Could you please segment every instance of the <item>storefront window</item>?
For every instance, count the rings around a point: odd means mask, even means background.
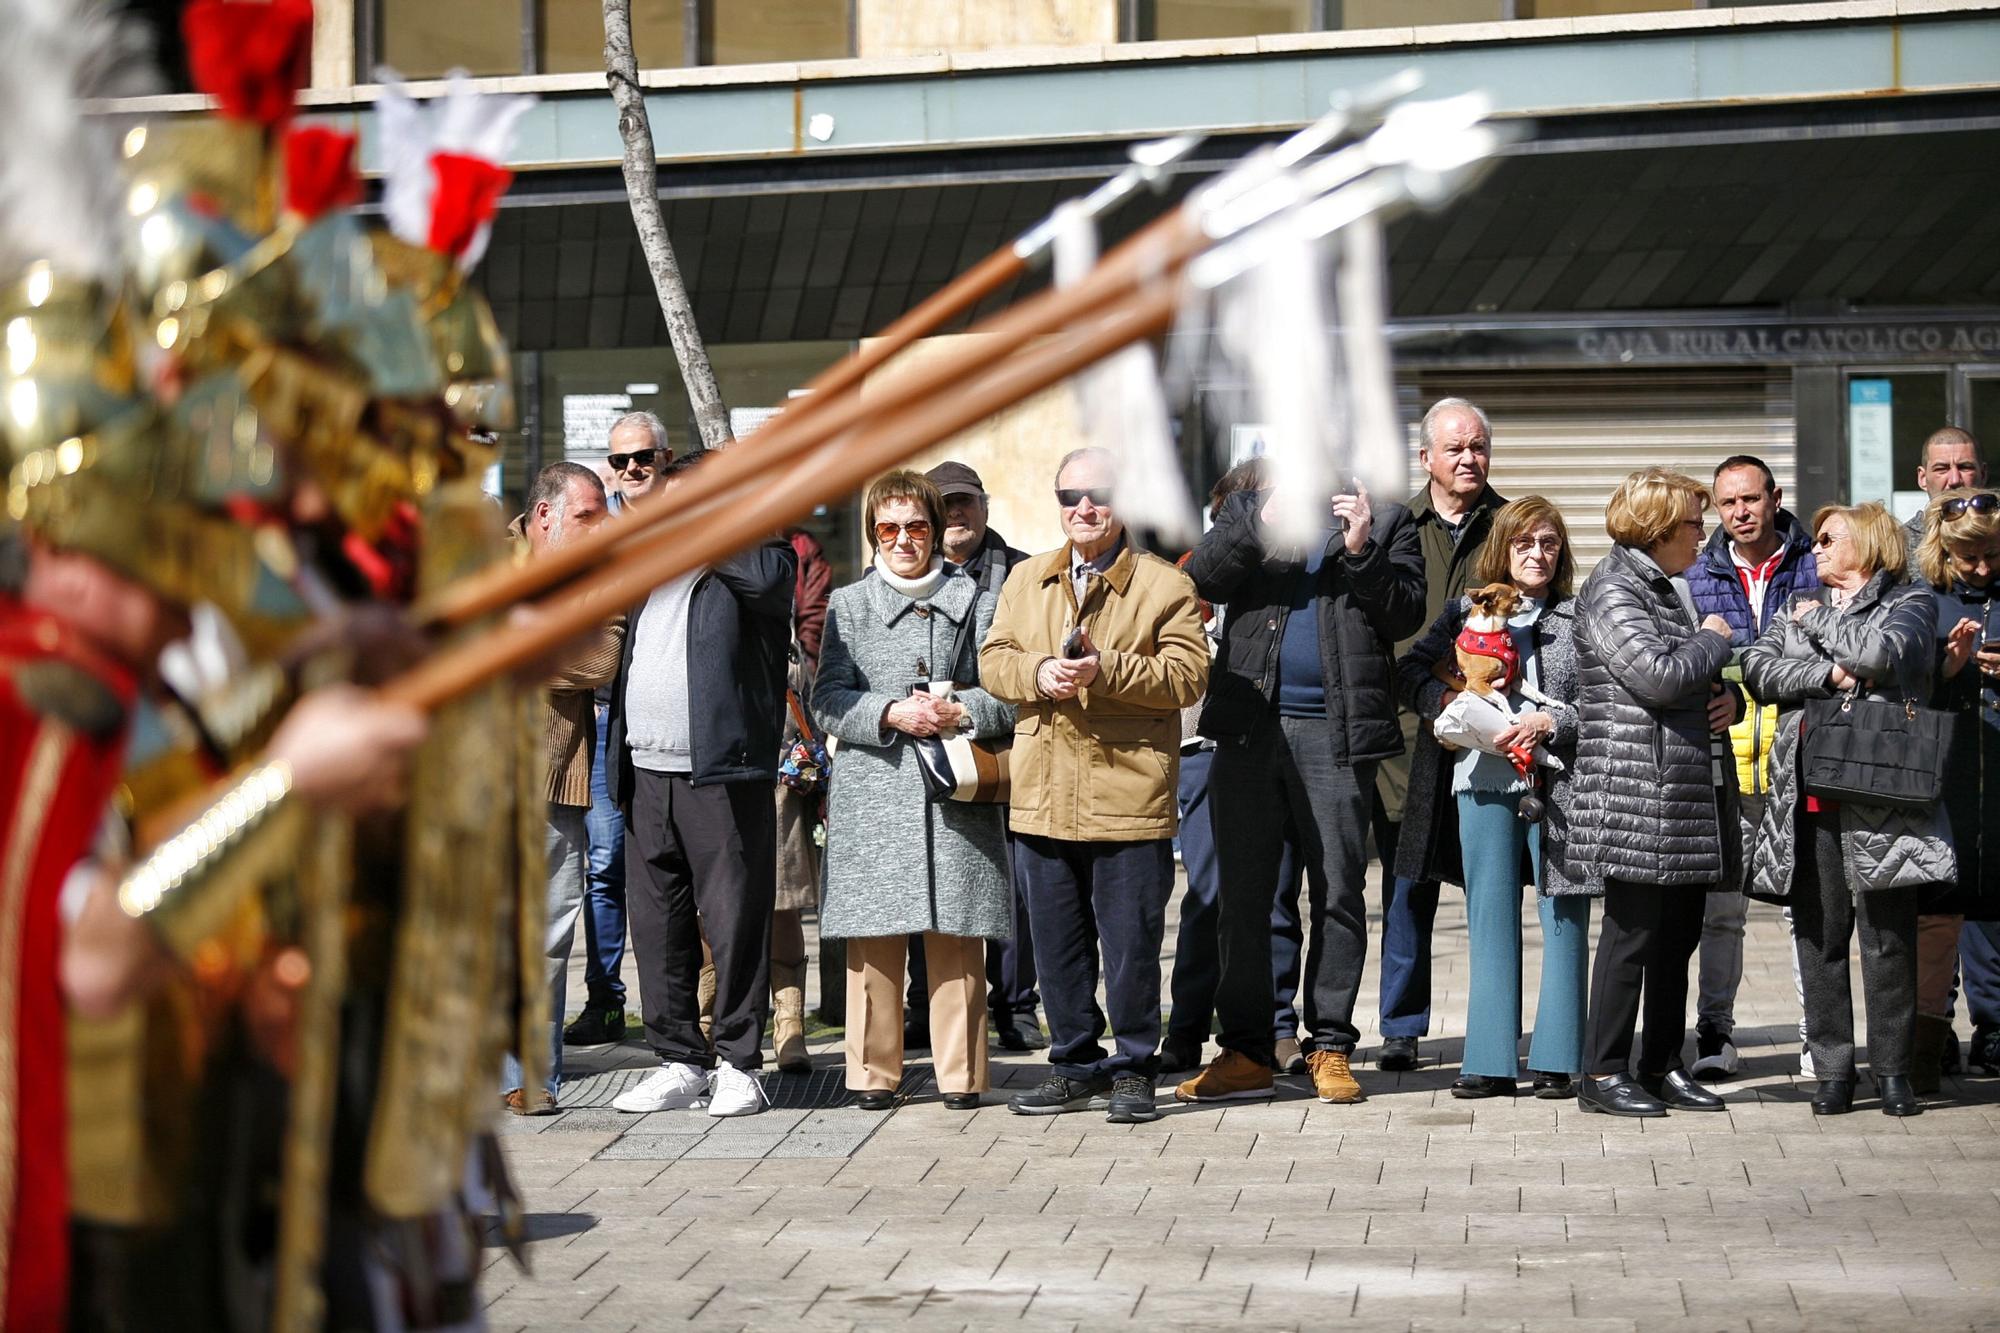
[[[1313,27],[1311,0],[1155,0],[1153,36],[1161,41],[1259,35],[1305,31]]]
[[[1985,457],[1994,457],[1994,444],[2000,444],[2000,371],[1982,371],[1969,374],[1967,381],[1968,418],[1963,424],[1981,444]],[[1989,465],[1989,484],[2000,480],[2000,468]]]
[[[457,67],[475,75],[515,74],[521,71],[521,8],[518,0],[454,0],[448,3],[378,3],[376,11],[381,60],[408,79],[436,78]]]
[[[544,73],[599,72],[604,68],[604,34],[601,5],[573,0],[540,0],[538,7]],[[635,56],[640,69],[674,68],[684,64],[683,0],[631,0],[631,19]]]
[[[1882,501],[1906,517],[1921,508],[1926,498],[1916,485],[1924,439],[1948,421],[1947,376],[1941,371],[1855,371],[1847,376],[1847,492],[1850,503]]]
[[[853,53],[849,26],[850,8],[849,0],[721,0],[713,6],[712,62],[721,65],[846,58]]]
[[[1508,17],[1504,0],[1346,0],[1340,7],[1340,26],[1349,30],[1390,27],[1497,21]]]
[[[1698,6],[1692,0],[1582,0],[1518,0],[1516,11],[1518,18],[1590,17],[1608,15],[1693,9]]]

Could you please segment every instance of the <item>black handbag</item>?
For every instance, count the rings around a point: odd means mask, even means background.
[[[1892,702],[1866,700],[1848,692],[1835,698],[1808,700],[1804,712],[1802,783],[1807,794],[1824,800],[1911,811],[1929,810],[1940,800],[1955,720],[1953,714],[1917,705],[1914,701]]]
[[[978,804],[1006,804],[1010,797],[1010,754],[1012,735],[979,741],[962,735],[910,738],[929,802],[954,801]],[[951,679],[957,684],[969,686],[978,684],[977,656],[970,649],[975,607],[967,611],[954,642]]]

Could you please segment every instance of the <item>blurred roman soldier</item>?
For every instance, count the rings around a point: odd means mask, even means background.
[[[6,473],[6,578],[0,599],[0,1008],[0,1284],[10,1330],[64,1327],[84,1328],[445,1327],[477,1322],[478,1243],[470,1199],[503,1184],[488,1130],[499,1054],[514,1045],[531,1065],[545,1044],[540,984],[540,742],[534,698],[508,681],[423,719],[342,681],[375,682],[427,648],[400,608],[505,554],[498,514],[476,490],[489,456],[473,429],[510,426],[505,352],[482,300],[462,282],[509,177],[499,163],[520,98],[433,115],[406,101],[384,116],[394,236],[369,236],[342,207],[358,193],[351,135],[289,123],[311,36],[309,0],[195,0],[185,19],[190,65],[224,114],[129,126],[81,117],[78,99],[121,91],[103,57],[124,39],[94,6],[27,6],[0,82],[0,175],[36,196],[0,199],[0,462]],[[209,631],[176,657],[161,650],[199,622]],[[401,814],[404,762],[414,752],[411,807]]]

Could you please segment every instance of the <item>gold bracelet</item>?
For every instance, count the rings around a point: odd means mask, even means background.
[[[201,878],[270,818],[292,790],[293,774],[289,762],[274,759],[251,770],[189,826],[166,841],[124,877],[117,890],[118,904],[127,915],[138,920],[156,911],[189,883]]]

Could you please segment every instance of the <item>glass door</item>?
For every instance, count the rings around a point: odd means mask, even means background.
[[[1927,499],[1917,485],[1923,443],[1930,433],[1950,420],[1951,376],[1945,367],[1899,368],[1849,370],[1846,377],[1846,474],[1848,502],[1880,501],[1889,505],[1900,521],[1921,511]]]

